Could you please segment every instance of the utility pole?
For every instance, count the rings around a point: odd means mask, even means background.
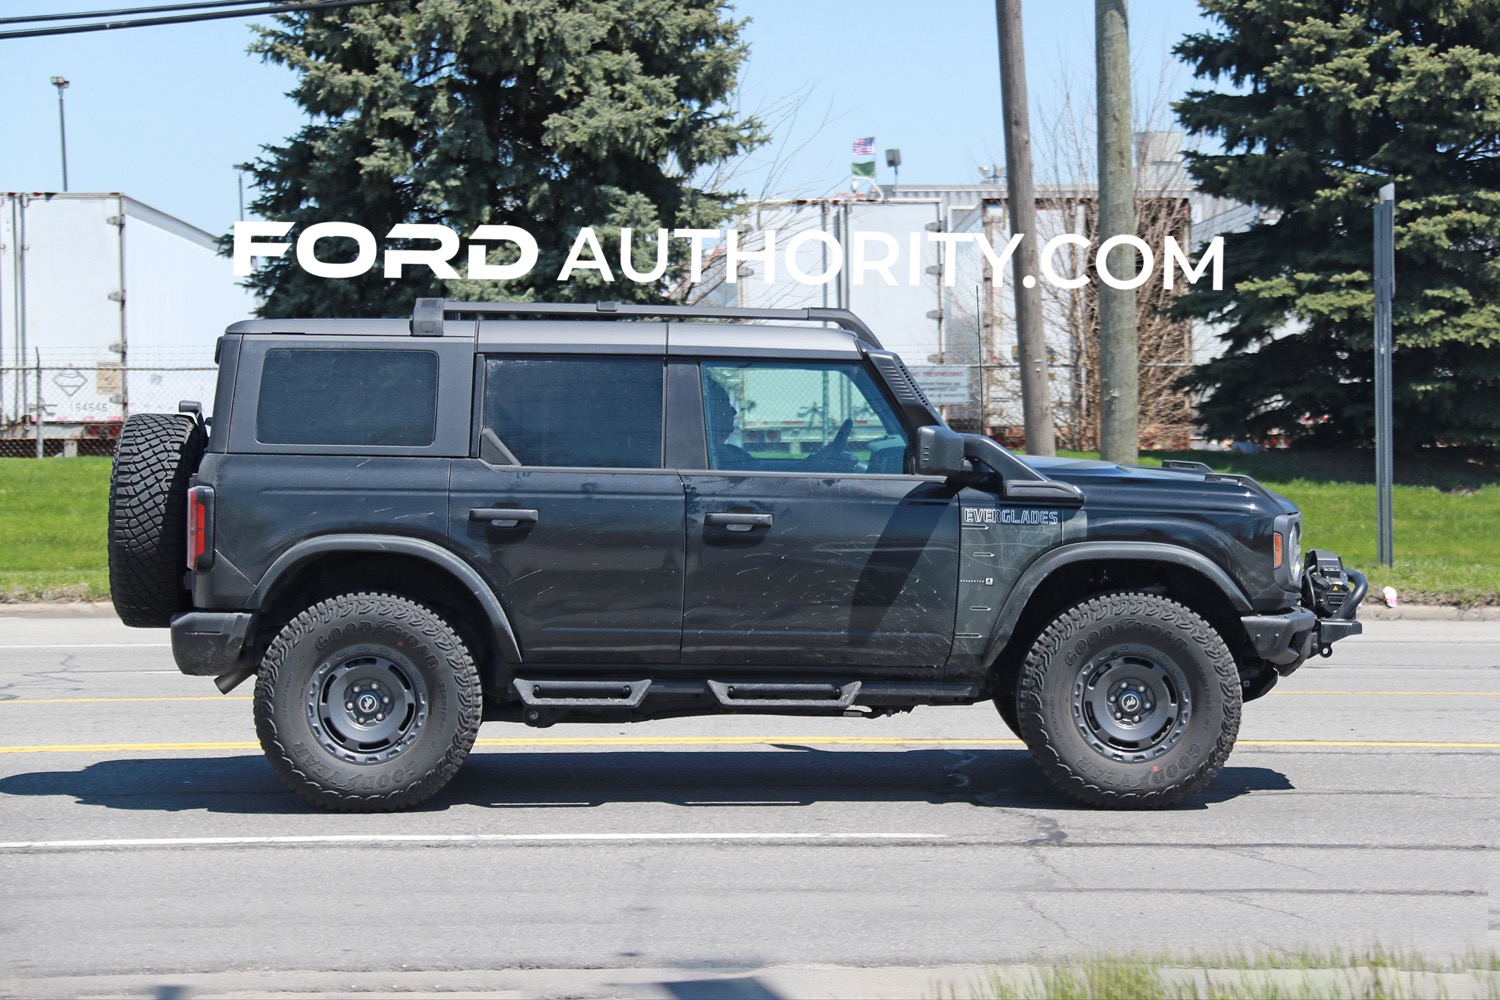
[[[1381,187],[1374,211],[1374,353],[1375,433],[1377,504],[1377,559],[1383,567],[1393,566],[1392,489],[1393,473],[1392,432],[1392,358],[1393,348],[1392,303],[1394,291],[1393,220],[1394,202],[1394,183]]]
[[[996,0],[1001,78],[1004,137],[1007,167],[1007,204],[1011,233],[1024,235],[1013,257],[1017,330],[1024,428],[1027,453],[1040,456],[1055,456],[1055,438],[1051,410],[1046,345],[1043,330],[1041,291],[1037,285],[1038,264],[1036,203],[1033,184],[1028,104],[1021,16],[1021,0]]]
[[[1099,195],[1099,243],[1116,235],[1136,235],[1135,184],[1127,0],[1095,0]],[[1098,285],[1100,324],[1100,450],[1105,461],[1134,465],[1139,458],[1139,359],[1136,290],[1111,288],[1101,280]],[[1128,247],[1115,247],[1104,263],[1117,279],[1136,273],[1136,252]]]
[[[61,76],[53,76],[50,81],[57,89],[58,95],[61,157],[62,173],[62,191],[66,193],[69,189],[67,163],[64,100],[64,92],[70,85],[69,81]]]

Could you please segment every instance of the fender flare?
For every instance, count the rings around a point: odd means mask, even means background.
[[[1143,561],[1164,562],[1195,570],[1210,581],[1241,615],[1253,613],[1253,607],[1244,592],[1223,569],[1202,553],[1171,544],[1152,542],[1114,542],[1098,541],[1066,544],[1045,552],[1030,564],[1017,580],[1002,608],[985,649],[983,662],[992,663],[1011,638],[1016,624],[1032,597],[1049,576],[1062,567],[1082,562]]]
[[[258,611],[280,580],[316,557],[330,553],[362,552],[405,555],[424,560],[453,577],[475,597],[485,614],[502,653],[510,663],[520,662],[521,654],[516,635],[497,596],[474,568],[446,549],[432,542],[417,538],[372,534],[337,534],[319,536],[296,543],[281,554],[265,572],[244,604],[247,610]]]

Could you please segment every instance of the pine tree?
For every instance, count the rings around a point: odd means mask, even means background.
[[[260,193],[252,207],[261,218],[295,223],[292,240],[304,226],[323,221],[354,221],[382,239],[395,223],[437,223],[467,237],[480,223],[517,225],[537,237],[541,257],[526,277],[504,282],[436,279],[425,269],[408,268],[404,281],[383,278],[383,257],[360,278],[330,279],[311,276],[296,265],[294,253],[265,259],[248,283],[266,296],[262,316],[400,316],[421,294],[493,299],[660,301],[687,242],[672,240],[674,270],[656,284],[631,282],[619,274],[619,230],[633,228],[632,256],[639,271],[652,271],[657,228],[715,228],[727,215],[735,194],[714,188],[716,173],[728,160],[764,141],[758,120],[736,116],[729,103],[746,49],[722,0],[410,0],[404,3],[277,15],[250,49],[301,74],[291,96],[310,116],[305,128],[249,165]],[[565,284],[555,280],[575,237],[583,226],[595,227],[614,271],[612,284],[595,271],[575,271]],[[352,259],[354,241],[329,239],[317,245],[323,260]],[[514,260],[514,247],[494,250],[492,264]],[[461,276],[468,253],[466,241],[453,263]]]
[[[1217,138],[1224,152],[1193,155],[1189,169],[1204,191],[1263,207],[1264,221],[1225,238],[1225,287],[1216,293],[1201,282],[1178,303],[1184,314],[1221,325],[1225,356],[1197,368],[1185,382],[1209,394],[1199,410],[1211,436],[1262,435],[1276,429],[1313,442],[1366,442],[1373,436],[1373,202],[1381,185],[1394,181],[1396,192],[1394,423],[1398,449],[1440,441],[1500,443],[1500,219],[1500,0],[1199,0],[1221,29],[1189,36],[1175,49],[1199,77],[1233,85],[1225,92],[1194,90],[1175,109],[1189,134]]]

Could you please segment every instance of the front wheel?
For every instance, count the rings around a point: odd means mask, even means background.
[[[1066,793],[1090,805],[1126,809],[1160,808],[1198,793],[1220,771],[1236,740],[1241,706],[1239,675],[1230,652],[1217,632],[1199,615],[1170,599],[1150,594],[1120,593],[1092,598],[1064,612],[1035,641],[1020,672],[1017,702],[1020,732],[1044,773]]]
[[[431,610],[400,597],[355,593],[322,601],[296,617],[277,635],[262,661],[254,696],[256,731],[271,765],[300,796],[316,804],[339,811],[389,811],[415,805],[444,786],[469,754],[482,719],[479,677],[469,650],[451,626]]]

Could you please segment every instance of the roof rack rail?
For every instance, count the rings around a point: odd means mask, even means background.
[[[836,308],[758,309],[669,305],[645,305],[610,302],[586,303],[455,302],[441,298],[417,298],[412,317],[412,334],[419,336],[441,336],[444,318],[471,315],[518,316],[530,315],[556,317],[603,319],[650,317],[668,319],[776,320],[831,323],[849,332],[874,349],[884,350],[874,332],[849,310]]]

